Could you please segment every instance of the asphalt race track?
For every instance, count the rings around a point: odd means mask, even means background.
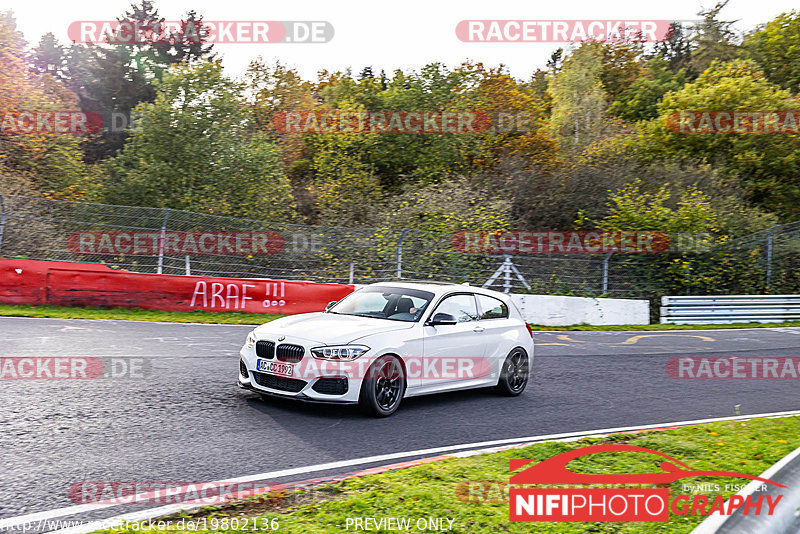
[[[800,328],[655,332],[538,332],[533,378],[523,396],[510,400],[482,390],[407,399],[393,417],[378,420],[364,416],[354,407],[310,405],[280,400],[265,401],[237,388],[238,351],[250,327],[113,321],[0,318],[0,357],[84,356],[145,358],[153,370],[147,379],[49,380],[3,380],[0,389],[0,519],[75,505],[68,497],[69,485],[84,481],[209,481],[382,454],[509,438],[735,415],[735,405],[745,414],[800,410],[795,380],[677,380],[668,377],[664,368],[669,357],[699,354],[718,356],[800,356]],[[128,505],[66,517],[73,519],[102,518],[138,509]]]

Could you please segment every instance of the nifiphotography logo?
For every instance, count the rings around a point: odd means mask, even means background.
[[[678,495],[670,501],[668,487],[644,488],[618,487],[511,487],[509,491],[510,521],[549,522],[664,522],[669,520],[670,512],[677,515],[710,515],[714,513],[730,515],[740,508],[745,515],[772,515],[784,495],[735,495],[726,503],[722,495]],[[684,478],[708,476],[744,478],[783,488],[787,487],[770,480],[738,472],[692,470],[685,464],[661,452],[641,447],[622,444],[607,444],[586,447],[564,453],[538,463],[512,476],[509,482],[513,485],[665,485]],[[630,452],[655,455],[665,459],[659,464],[662,472],[631,474],[585,474],[567,470],[566,465],[575,459],[601,453]],[[515,471],[533,461],[525,459],[510,459],[510,471]]]

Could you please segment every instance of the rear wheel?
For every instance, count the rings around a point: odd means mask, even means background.
[[[406,387],[406,382],[402,366],[398,358],[390,355],[386,355],[377,359],[370,367],[365,378],[362,382],[359,399],[360,406],[366,413],[378,417],[386,417],[394,413],[399,406]]]
[[[507,357],[502,367],[499,380],[495,390],[499,393],[506,396],[518,396],[523,392],[528,382],[529,376],[529,359],[527,354],[522,348],[515,348]]]

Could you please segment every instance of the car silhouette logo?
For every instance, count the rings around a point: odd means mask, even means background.
[[[700,471],[692,470],[685,464],[661,452],[641,447],[622,444],[605,444],[586,447],[566,452],[540,462],[512,476],[509,481],[512,484],[546,484],[550,485],[573,484],[667,484],[685,478],[704,476],[716,476],[742,478],[764,482],[783,488],[787,486],[760,477],[736,472],[720,471]],[[623,451],[652,454],[666,459],[659,466],[664,472],[629,474],[600,474],[578,473],[567,469],[565,465],[578,458],[599,453]],[[534,461],[526,459],[510,459],[510,471],[514,471]]]

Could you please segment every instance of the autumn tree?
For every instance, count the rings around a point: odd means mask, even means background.
[[[6,128],[5,120],[14,114],[26,111],[36,113],[51,111],[77,111],[77,101],[74,95],[60,82],[49,73],[39,73],[30,69],[24,40],[11,13],[0,13],[0,118],[3,122],[0,132],[0,173],[7,177],[3,180],[10,189],[11,176],[24,183],[23,189],[34,191],[38,194],[62,198],[81,198],[83,194],[81,183],[86,174],[79,147],[79,137],[70,133],[60,133],[35,129],[25,132],[12,127]]]
[[[744,47],[752,59],[756,61],[770,81],[796,94],[800,92],[800,14],[796,10],[780,15],[749,35],[745,40]]]
[[[765,134],[688,133],[670,130],[668,119],[675,113],[682,111],[778,111],[796,108],[796,102],[791,99],[790,93],[770,82],[754,63],[740,60],[728,62],[715,62],[693,82],[665,95],[659,106],[659,117],[641,127],[638,143],[642,154],[649,158],[676,158],[705,161],[725,171],[732,188],[741,183],[750,201],[756,205],[792,218],[800,218],[800,185],[796,178],[800,173],[800,161],[797,157],[800,146],[798,136],[792,132]]]
[[[697,73],[703,72],[715,61],[725,62],[738,58],[741,51],[740,40],[733,28],[734,21],[720,20],[720,13],[727,5],[730,0],[722,0],[711,8],[702,10],[697,14],[703,17],[701,22],[693,30],[690,38],[691,58],[689,62],[690,69]]]
[[[138,106],[139,122],[121,153],[107,164],[109,178],[102,191],[103,200],[112,203],[185,209],[221,215],[250,217],[271,220],[288,220],[294,215],[291,189],[280,165],[278,151],[273,143],[255,129],[242,96],[243,86],[224,76],[220,62],[206,62],[172,68],[157,86],[157,94],[153,103],[143,103]]]
[[[712,232],[717,230],[717,216],[707,195],[694,187],[690,186],[680,192],[674,206],[669,206],[668,203],[673,195],[667,183],[654,192],[642,191],[642,180],[637,179],[611,194],[608,201],[610,207],[607,215],[596,223],[596,228],[604,230],[651,231],[683,233]]]
[[[550,128],[566,143],[574,147],[580,146],[599,138],[603,133],[607,103],[607,96],[601,80],[603,65],[602,51],[591,43],[585,43],[573,51],[564,62],[561,71],[551,80],[549,91],[552,98],[552,114],[550,120]]]
[[[213,45],[206,43],[207,32],[202,23],[202,16],[190,10],[180,22],[180,29],[163,35],[158,31],[165,20],[150,0],[142,0],[140,4],[134,4],[118,18],[119,23],[127,22],[144,28],[143,33],[129,42],[119,42],[109,35],[106,42],[85,45],[74,43],[68,47],[63,47],[50,34],[46,34],[30,55],[30,63],[36,71],[54,74],[66,84],[78,97],[81,110],[100,114],[107,127],[82,142],[86,162],[97,162],[113,155],[122,147],[132,120],[131,112],[139,102],[151,102],[155,96],[153,81],[159,80],[171,65],[213,59]],[[192,33],[186,33],[189,26],[197,30]]]
[[[609,107],[609,112],[627,121],[634,122],[652,119],[658,115],[658,105],[662,98],[669,92],[678,90],[686,83],[687,79],[684,71],[672,72],[667,61],[656,56],[648,61],[646,70],[641,77],[634,81],[627,90],[621,93]]]

